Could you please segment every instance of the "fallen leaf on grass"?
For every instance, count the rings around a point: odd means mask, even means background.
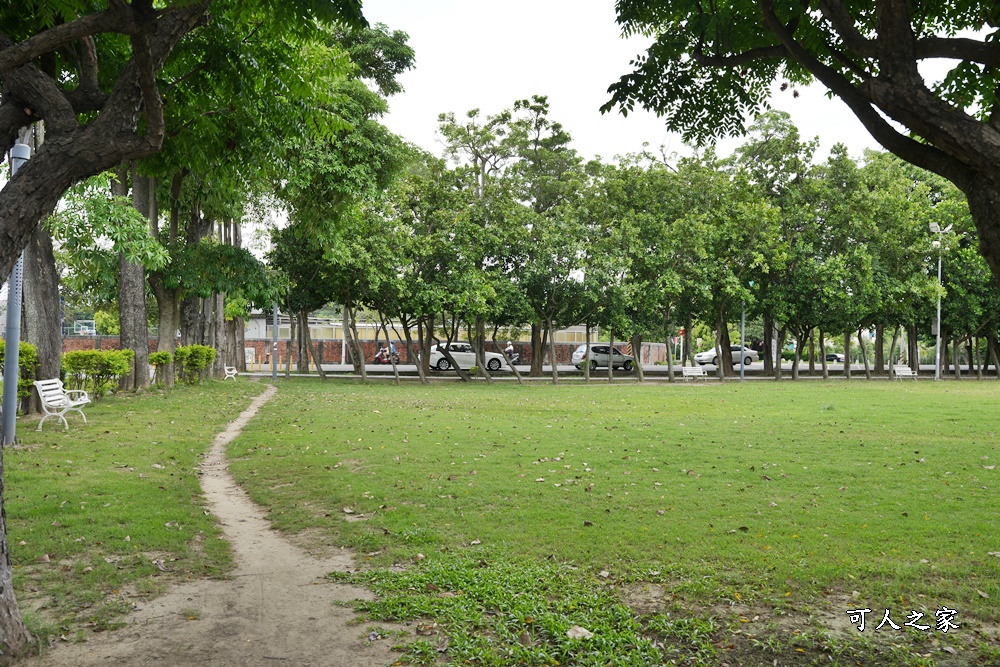
[[[599,576],[606,579],[610,576],[610,572],[606,570],[603,570],[599,572]]]
[[[420,553],[419,553],[414,557],[414,561],[420,561],[426,558],[424,554]]]
[[[567,630],[567,637],[571,639],[588,639],[594,636],[592,632],[580,626],[575,625]]]
[[[429,624],[421,624],[416,627],[415,632],[417,635],[428,636],[432,635],[437,634],[437,623],[431,623]]]
[[[481,544],[481,541],[478,539],[476,539],[471,542],[471,545],[477,545]]]
[[[344,509],[343,507],[343,512],[346,514],[353,514],[355,513],[353,509],[345,507]]]
[[[976,591],[981,597],[985,599],[989,598],[989,595],[986,593],[982,591],[977,589]]]

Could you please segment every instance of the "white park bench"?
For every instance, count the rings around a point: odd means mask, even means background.
[[[80,413],[85,424],[86,418],[82,410],[83,406],[90,403],[89,395],[86,391],[78,390],[65,390],[62,381],[58,379],[37,381],[33,383],[37,390],[44,414],[36,430],[41,431],[43,422],[51,416],[57,416],[63,423],[66,430],[68,430],[68,423],[64,415],[69,411],[74,410]]]
[[[224,366],[225,374],[224,380],[227,379],[231,379],[235,380],[238,374],[238,369],[235,367]]]
[[[681,367],[683,379],[688,380],[692,378],[707,378],[706,369],[700,365],[695,366],[683,366]]]
[[[916,372],[908,366],[902,365],[893,365],[893,373],[894,377],[900,379],[911,378],[916,380],[918,376]]]

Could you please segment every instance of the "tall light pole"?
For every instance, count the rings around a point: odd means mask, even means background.
[[[15,443],[16,427],[17,395],[19,375],[19,356],[22,298],[23,252],[17,260],[8,280],[8,294],[5,337],[4,381],[2,397],[2,418],[0,418],[0,443],[7,445]],[[11,173],[12,178],[31,155],[30,146],[17,142],[10,151]]]
[[[938,239],[933,241],[932,246],[938,250],[938,284],[939,288],[936,317],[936,326],[937,332],[935,354],[935,379],[940,380],[941,363],[940,362],[941,338],[941,301],[942,279],[942,265],[943,247],[940,239],[942,235],[948,233],[952,229],[953,225],[948,225],[943,231],[935,221],[929,224],[930,232],[938,234]]]

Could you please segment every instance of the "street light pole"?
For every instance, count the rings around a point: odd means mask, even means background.
[[[939,256],[938,261],[938,284],[939,288],[937,305],[936,320],[937,331],[935,353],[935,380],[941,380],[941,364],[940,360],[941,344],[941,332],[942,328],[941,315],[941,291],[943,287],[942,280],[942,266],[943,246],[941,241],[942,235],[948,233],[952,229],[953,225],[949,225],[942,230],[937,222],[931,222],[929,225],[930,232],[938,234],[938,239],[932,242],[932,246],[938,249]]]
[[[0,442],[4,445],[14,444],[16,435],[17,394],[19,377],[19,356],[22,298],[23,251],[11,272],[8,282],[8,295],[6,319],[4,371],[4,381],[2,397],[2,418],[0,418]],[[30,146],[17,142],[10,151],[11,171],[12,178],[31,155]]]

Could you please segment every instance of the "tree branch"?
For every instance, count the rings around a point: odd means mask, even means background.
[[[788,51],[791,58],[802,65],[835,94],[843,100],[876,140],[889,151],[910,162],[953,181],[958,185],[969,182],[972,174],[966,166],[942,150],[916,141],[894,129],[873,106],[874,101],[849,81],[839,72],[820,61],[792,38],[774,12],[772,0],[757,0],[768,30],[775,34]]]
[[[8,41],[0,51],[0,75],[17,68],[45,54],[84,37],[107,32],[131,34],[136,28],[129,5],[124,5],[84,16],[74,21],[58,25],[43,31],[24,41],[15,44]]]
[[[833,26],[849,51],[853,52],[862,57],[870,58],[876,56],[876,47],[874,42],[866,38],[857,30],[854,19],[844,7],[841,0],[820,0],[819,7],[824,16]]]
[[[915,54],[917,59],[942,58],[970,61],[993,67],[1000,66],[1000,44],[982,42],[975,40],[963,38],[928,37],[916,41]]]
[[[787,50],[782,46],[778,45],[754,48],[742,53],[729,56],[710,56],[704,54],[700,44],[691,54],[697,63],[708,66],[728,68],[739,67],[763,59],[775,59],[787,57]]]

